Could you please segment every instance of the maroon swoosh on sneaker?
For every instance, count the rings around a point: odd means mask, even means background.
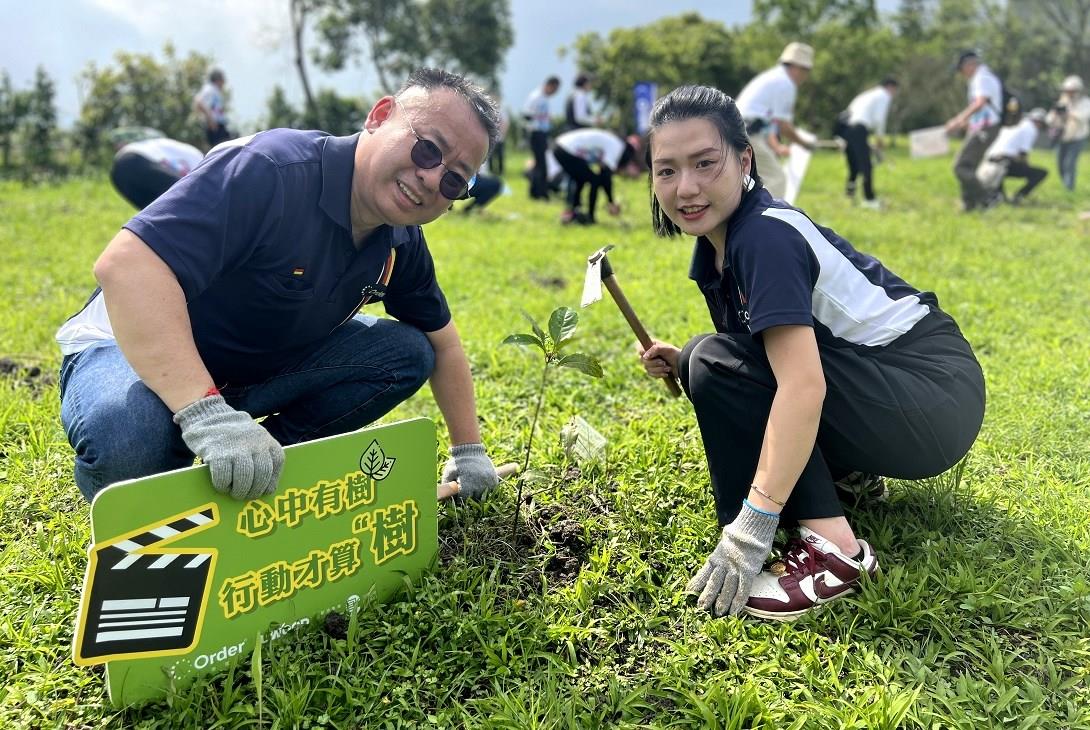
[[[813,587],[816,597],[822,600],[828,600],[844,594],[853,590],[854,586],[853,582],[848,582],[836,587],[827,586],[823,574],[814,578]]]

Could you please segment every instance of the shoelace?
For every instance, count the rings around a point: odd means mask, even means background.
[[[812,545],[795,536],[789,541],[783,560],[786,575],[791,575],[796,577],[815,574],[824,567],[825,554],[820,552]]]

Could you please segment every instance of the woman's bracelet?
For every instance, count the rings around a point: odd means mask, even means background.
[[[785,502],[772,496],[755,484],[751,484],[751,489],[766,499],[774,503],[782,508],[785,506]]]

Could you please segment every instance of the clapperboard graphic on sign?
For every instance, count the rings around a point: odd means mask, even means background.
[[[215,548],[169,549],[170,543],[216,525],[219,520],[217,505],[210,503],[186,514],[177,515],[92,548],[75,644],[75,662],[88,665],[126,658],[164,656],[186,652],[198,641],[206,602],[217,555]]]

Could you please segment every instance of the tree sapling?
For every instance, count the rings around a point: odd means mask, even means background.
[[[543,331],[530,314],[522,312],[531,325],[532,333],[510,334],[500,343],[539,348],[544,358],[536,405],[532,419],[530,435],[527,442],[522,473],[519,482],[514,520],[513,536],[517,536],[518,521],[525,482],[534,476],[528,469],[534,435],[545,395],[550,368],[554,366],[573,369],[595,378],[603,377],[602,367],[596,359],[584,353],[564,353],[565,348],[572,343],[578,320],[578,313],[567,307],[561,307],[554,310],[550,316],[548,335]]]

